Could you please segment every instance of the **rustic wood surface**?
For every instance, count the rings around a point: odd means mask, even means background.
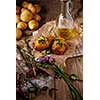
[[[75,51],[72,56],[73,58],[68,58],[66,61],[66,67],[64,67],[64,71],[69,74],[76,74],[77,76],[81,81],[74,81],[73,83],[78,90],[80,91],[81,95],[83,95],[83,80],[82,82],[83,78],[83,61],[82,63],[83,57],[79,55],[83,55],[83,53],[82,46],[83,48],[82,39],[80,43],[76,48]],[[40,4],[42,7],[41,15],[42,17],[42,23],[41,25],[48,21],[54,20],[59,14],[60,12],[60,3],[59,1],[61,0],[51,0],[53,1],[49,0],[27,0],[30,1],[40,3]],[[42,93],[43,94],[39,94],[41,95],[34,100],[72,100],[71,97],[70,92],[67,86],[62,79],[57,80],[57,78],[53,84],[55,89],[56,87],[57,91],[53,93],[51,97],[46,94]],[[83,3],[82,5],[83,1],[84,0],[72,0],[73,4],[73,7],[72,12],[71,12],[74,19],[74,21],[78,22],[79,25],[83,23],[83,7],[82,9]],[[73,57],[74,56],[80,56],[78,57]],[[17,100],[20,100],[18,97]],[[21,0],[19,1],[23,1],[25,0]],[[17,4],[21,4],[19,3],[21,2],[17,3]],[[20,0],[16,0],[18,1]]]

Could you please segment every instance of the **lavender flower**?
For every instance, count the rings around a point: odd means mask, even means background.
[[[53,63],[54,61],[54,59],[50,57],[49,59],[49,63]]]
[[[38,63],[42,63],[46,62],[47,63],[51,63],[55,62],[54,58],[53,58],[49,56],[42,56],[40,57],[35,59],[36,62]]]
[[[48,61],[49,61],[50,56],[49,58],[49,56],[45,56],[45,60]]]
[[[45,62],[46,60],[44,56],[42,56],[40,57],[35,59],[36,62],[39,63]]]

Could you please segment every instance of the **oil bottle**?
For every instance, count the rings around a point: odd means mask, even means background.
[[[74,36],[74,32],[73,27],[74,29],[73,19],[71,15],[69,9],[70,11],[70,4],[71,4],[70,0],[60,0],[61,4],[61,12],[59,16],[57,17],[56,24],[56,35],[57,33],[58,37],[65,38],[63,39],[67,40],[73,37]]]

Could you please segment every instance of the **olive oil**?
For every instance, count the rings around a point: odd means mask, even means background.
[[[72,39],[70,38],[74,37],[74,33],[73,29],[62,28],[58,28],[58,36],[65,39],[65,40]]]
[[[74,35],[74,29],[73,31],[74,28],[73,19],[70,13],[70,9],[69,11],[70,7],[70,3],[71,5],[70,0],[60,0],[61,2],[61,12],[59,16],[57,17],[56,24],[56,32],[57,36],[65,39],[66,40],[67,40],[73,37]]]

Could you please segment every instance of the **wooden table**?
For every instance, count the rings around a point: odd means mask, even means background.
[[[83,64],[82,62],[83,58],[82,54],[83,56],[83,51],[82,46],[83,48],[82,40],[79,45],[76,47],[75,51],[72,56],[72,58],[68,58],[66,61],[66,67],[64,69],[65,72],[69,74],[73,74],[73,73],[77,75],[80,80],[83,80]],[[41,15],[43,20],[41,21],[43,21],[41,25],[48,21],[53,20],[57,17],[55,16],[58,16],[60,12],[60,0],[52,0],[52,3],[51,0],[26,0],[29,1],[40,3],[40,4],[42,7]],[[55,79],[53,85],[55,86],[53,87],[57,89],[57,91],[54,91],[50,98],[52,99],[47,99],[46,97],[49,97],[45,95],[45,99],[44,99],[42,95],[42,97],[40,96],[41,99],[34,99],[36,100],[72,100],[71,97],[69,90],[67,86],[62,79],[56,80],[58,79]],[[74,0],[74,1],[72,0],[74,4],[74,8],[72,14],[75,19],[74,20],[76,19],[76,22],[78,22],[78,24],[83,23],[82,17],[84,16],[80,15],[82,16],[77,16],[80,14],[78,14],[81,9],[81,14],[82,12],[82,3],[79,2],[84,0]],[[80,92],[82,96],[83,94],[83,81],[76,81],[72,83],[79,88],[77,88]],[[25,0],[17,0],[17,4],[19,4],[23,1]],[[18,97],[17,100],[20,100]],[[56,8],[55,6],[56,4]],[[75,57],[76,56],[78,57]]]

